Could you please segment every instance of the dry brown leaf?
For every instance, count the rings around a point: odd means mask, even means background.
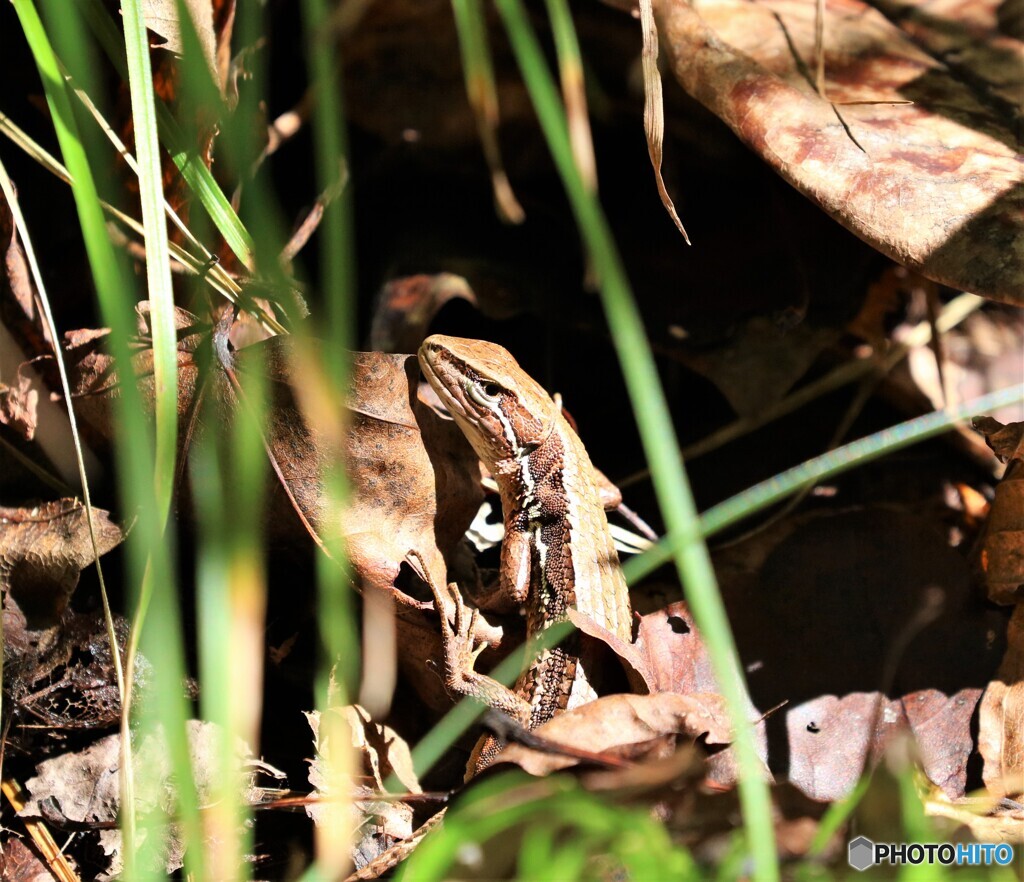
[[[787,329],[767,317],[753,317],[726,344],[712,349],[677,349],[677,356],[682,362],[714,383],[739,417],[756,417],[781,399],[807,371],[822,352],[840,338],[839,328],[815,327],[806,322]]]
[[[209,347],[208,333],[200,333],[198,319],[183,310],[177,311],[179,380],[180,455],[186,454],[185,444],[209,428],[194,411],[200,388],[216,398],[222,423],[233,418],[248,371],[260,370],[269,382],[271,403],[265,435],[279,478],[287,490],[272,502],[268,518],[276,539],[290,541],[304,532],[296,508],[317,537],[342,532],[351,563],[361,583],[387,591],[405,609],[433,610],[433,600],[414,598],[396,586],[402,566],[415,551],[431,577],[439,583],[447,581],[447,563],[483,501],[477,458],[456,425],[418,399],[419,369],[415,356],[371,352],[351,354],[344,447],[350,494],[341,522],[326,506],[322,477],[331,464],[329,444],[305,421],[295,390],[290,351],[296,344],[292,337],[273,337],[235,352],[231,377],[217,365],[210,380],[202,380],[200,347]],[[106,332],[78,332],[68,338],[73,355],[72,384],[85,419],[106,438],[110,432],[110,396],[116,394],[118,378],[111,357],[101,349]],[[152,354],[148,346],[147,306],[139,309],[139,341],[133,364],[144,402],[153,406]],[[500,631],[481,623],[481,635],[496,643],[500,641]],[[302,343],[306,355],[318,342],[309,339]]]
[[[303,513],[320,535],[340,528],[345,538],[351,562],[364,583],[390,591],[399,604],[432,610],[432,601],[417,601],[393,586],[411,550],[418,553],[430,575],[440,583],[446,581],[446,558],[464,534],[483,498],[476,457],[453,421],[443,419],[417,399],[419,369],[415,356],[354,352],[350,365],[348,406],[349,416],[345,439],[345,461],[352,492],[341,523],[330,523],[323,496],[322,476],[328,464],[324,441],[306,425],[294,396],[287,349],[295,343],[289,338],[274,338],[242,351],[237,361],[242,380],[250,362],[262,357],[263,368],[274,382],[274,404],[267,436],[284,480]]]
[[[901,699],[902,709],[917,748],[918,758],[927,777],[952,798],[963,794],[967,778],[967,764],[975,746],[971,733],[971,722],[982,695],[982,688],[967,688],[948,696],[938,690],[928,689],[906,695]]]
[[[771,768],[814,799],[832,800],[848,794],[864,770],[876,763],[896,731],[912,733],[926,772],[952,798],[962,797],[967,778],[966,764],[972,748],[971,717],[981,691],[998,665],[1002,618],[973,595],[968,564],[926,520],[881,508],[791,519],[790,525],[749,541],[756,553],[737,545],[715,558],[753,702],[763,711],[787,703],[766,719]],[[756,574],[741,572],[752,565]]]
[[[374,351],[415,353],[427,335],[430,323],[443,306],[453,299],[462,299],[475,306],[478,299],[464,277],[448,273],[433,275],[421,274],[393,279],[385,283],[377,296],[370,333],[370,348]]]
[[[54,882],[55,876],[41,857],[22,839],[12,837],[4,843],[0,858],[0,877],[9,882]]]
[[[667,190],[662,173],[664,130],[664,109],[661,76],[658,66],[658,33],[651,0],[639,0],[639,6],[643,45],[642,54],[642,63],[644,86],[644,129],[658,193],[663,205],[686,242],[690,244],[689,238],[676,210],[674,203]]]
[[[1021,197],[1024,169],[1011,113],[993,111],[985,86],[988,67],[956,73],[921,49],[884,16],[858,0],[833,0],[825,5],[826,100],[818,96],[808,76],[814,37],[814,5],[800,0],[702,0],[696,10],[682,0],[655,0],[656,18],[675,76],[687,91],[719,116],[776,171],[850,230],[892,258],[943,284],[1014,304],[1024,302],[1024,220]],[[935,26],[956,30],[957,22],[940,20]],[[1020,42],[1013,42],[1011,57],[1020,58]]]
[[[827,695],[793,708],[787,708],[785,713],[791,753],[789,779],[800,791],[818,801],[833,802],[848,796],[866,771],[881,759],[897,734],[909,730],[913,734],[925,774],[949,796],[963,795],[967,762],[973,748],[969,725],[980,695],[980,689],[967,689],[949,697],[936,690],[923,690],[896,700],[887,699],[878,692],[848,694],[841,697]]]
[[[352,827],[362,832],[353,847],[353,857],[358,867],[368,863],[400,840],[408,838],[413,832],[413,810],[405,801],[374,799],[385,790],[384,781],[391,773],[395,774],[410,793],[422,793],[421,788],[413,768],[408,744],[391,728],[374,722],[363,708],[354,705],[341,708],[331,708],[326,713],[340,715],[344,730],[350,734],[350,746],[359,758],[362,774],[369,783],[353,785],[352,790],[356,795],[349,808]],[[320,735],[321,711],[305,713],[313,733],[315,756],[310,762],[309,781],[314,789],[314,800],[306,806],[306,814],[317,824],[335,816],[324,812],[324,800],[331,798],[323,764],[331,758],[331,745]]]
[[[27,441],[31,441],[34,437],[38,422],[39,386],[39,378],[33,371],[26,371],[27,365],[22,363],[18,369],[16,385],[12,386],[0,382],[0,424],[7,425]]]
[[[63,613],[78,582],[80,571],[95,560],[84,507],[78,500],[66,499],[42,504],[33,508],[0,508],[0,588],[13,597],[33,627],[42,627],[54,623]],[[102,556],[123,540],[122,530],[110,521],[107,511],[93,509],[97,546]]]
[[[981,544],[980,563],[987,587],[989,599],[994,602],[1008,604],[1018,602],[1024,592],[1024,422],[1004,426],[990,417],[980,417],[974,420],[974,427],[983,433],[986,441],[1001,462],[1007,463],[1007,467],[993,499]]]
[[[114,734],[101,739],[82,751],[64,754],[38,764],[36,775],[25,784],[32,796],[18,815],[25,818],[42,818],[57,827],[65,820],[81,824],[116,824],[120,802],[120,734]],[[136,810],[144,817],[160,807],[162,811],[171,812],[176,802],[171,755],[161,732],[145,737],[137,747],[135,755],[136,781]],[[209,805],[225,774],[222,764],[221,730],[213,723],[190,719],[186,724],[191,763],[200,805]],[[245,744],[236,739],[233,759],[238,780],[244,780],[242,798],[254,803],[259,798],[251,752]],[[110,860],[110,866],[97,879],[115,879],[122,870],[121,833],[116,827],[100,831],[100,843]],[[177,825],[172,823],[160,859],[167,872],[173,872],[183,865],[184,841]]]
[[[1008,627],[1008,647],[997,676],[988,686],[982,698],[979,717],[978,749],[984,760],[983,778],[990,793],[996,798],[1018,799],[1024,792],[1024,604],[1017,604]]]
[[[587,638],[594,638],[611,648],[619,658],[629,680],[632,691],[638,694],[655,692],[656,677],[647,659],[638,644],[628,642],[601,625],[592,618],[570,607],[567,613],[570,620]]]
[[[885,700],[879,693],[851,693],[840,698],[832,694],[785,710],[790,756],[788,780],[802,792],[819,801],[834,802],[850,794],[860,779],[881,757],[892,736],[907,724],[897,702]]]
[[[535,734],[551,742],[570,745],[575,749],[597,754],[607,752],[637,759],[644,757],[663,757],[673,752],[678,741],[692,741],[705,735],[705,743],[715,746],[728,744],[732,737],[723,699],[718,695],[698,694],[685,696],[671,691],[648,696],[618,695],[608,696],[558,715],[535,730]],[[494,763],[512,762],[531,774],[540,776],[577,765],[579,759],[534,750],[519,744],[511,744],[502,750]]]
[[[687,604],[683,602],[676,602],[663,609],[642,617],[639,625],[635,650],[645,661],[645,666],[653,678],[650,688],[651,693],[674,692],[686,694],[721,694],[705,645]],[[709,758],[708,778],[721,786],[730,786],[736,782],[736,770],[732,751],[723,751]],[[767,733],[764,721],[759,721],[760,713],[747,695],[747,716],[755,726],[755,736],[759,758],[767,763],[768,753]]]

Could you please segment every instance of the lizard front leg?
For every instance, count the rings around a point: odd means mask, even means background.
[[[443,656],[443,678],[447,689],[453,694],[471,697],[488,706],[502,712],[525,725],[530,721],[531,705],[511,690],[490,677],[476,672],[474,667],[477,657],[489,645],[485,642],[477,642],[474,633],[478,611],[467,609],[455,584],[447,585],[449,596],[455,607],[455,617],[454,626],[447,618],[445,611],[445,600],[439,588],[431,581],[430,586],[441,621],[441,633]]]

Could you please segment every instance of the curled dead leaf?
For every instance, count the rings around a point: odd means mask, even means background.
[[[45,503],[32,508],[0,508],[0,588],[14,599],[33,627],[42,627],[55,622],[63,614],[78,582],[80,571],[95,561],[85,508],[78,500],[64,499]],[[98,550],[101,556],[120,544],[124,535],[119,526],[110,521],[108,512],[93,508]]]
[[[394,773],[410,793],[423,793],[413,768],[408,744],[391,728],[374,722],[366,711],[357,704],[341,708],[330,708],[325,713],[339,716],[343,731],[350,735],[350,746],[358,758],[362,774],[369,783],[352,785],[356,796],[349,808],[352,827],[361,831],[353,847],[353,859],[358,867],[368,863],[400,840],[408,838],[413,832],[413,811],[411,806],[403,801],[374,798],[385,791],[384,780]],[[334,819],[335,815],[324,813],[324,800],[331,798],[324,763],[331,760],[331,743],[321,735],[322,712],[315,711],[305,714],[312,730],[316,757],[310,761],[309,780],[314,789],[314,799],[306,807],[307,814],[317,825]]]
[[[38,421],[39,386],[38,377],[23,363],[19,366],[15,385],[11,386],[0,383],[0,424],[7,425],[23,437],[27,441],[31,441],[34,437]]]
[[[982,432],[989,446],[1001,461],[1007,463],[1004,475],[996,490],[987,521],[981,545],[980,563],[988,590],[989,600],[1006,604],[1020,601],[1024,592],[1024,423],[1013,423],[1005,426],[990,417],[979,417],[974,422],[975,428]]]
[[[345,464],[351,490],[346,511],[340,517],[326,506],[323,477],[333,457],[327,440],[306,422],[296,390],[304,379],[294,373],[293,337],[272,337],[235,352],[230,376],[215,362],[208,372],[210,336],[194,315],[177,310],[179,383],[180,456],[184,457],[192,440],[210,428],[197,404],[209,394],[217,404],[217,429],[231,420],[239,405],[238,388],[244,391],[247,371],[260,371],[269,383],[271,401],[264,438],[284,492],[272,504],[268,518],[277,540],[290,540],[303,532],[296,509],[317,537],[340,531],[345,537],[348,554],[361,584],[388,591],[405,609],[428,610],[434,605],[396,587],[402,567],[412,550],[424,561],[428,574],[440,583],[446,581],[447,560],[466,531],[483,497],[476,457],[455,424],[418,400],[418,365],[415,357],[374,352],[352,354],[347,402],[344,439]],[[118,373],[111,357],[102,350],[105,332],[77,332],[68,337],[74,392],[83,415],[106,439],[110,437],[110,397],[117,394]],[[139,337],[132,367],[145,402],[152,407],[152,355],[148,345],[148,307],[139,305]],[[301,344],[307,353],[318,341],[308,339]]]
[[[1008,798],[1018,800],[1024,793],[1024,604],[1017,604],[1008,628],[1008,648],[997,675],[988,686],[981,700],[979,719],[978,749],[984,760],[983,778],[990,793],[997,799]]]
[[[416,352],[427,335],[430,323],[444,305],[454,299],[462,299],[475,306],[478,300],[465,278],[450,273],[441,273],[434,275],[421,274],[393,279],[384,284],[377,296],[370,333],[370,349],[386,352]]]
[[[608,696],[558,715],[535,730],[535,734],[549,741],[571,745],[575,749],[598,754],[605,752],[632,759],[664,756],[673,752],[678,742],[703,738],[708,745],[725,745],[732,739],[723,699],[717,695],[685,695],[669,692],[649,696],[617,695]],[[494,763],[512,762],[531,774],[540,776],[577,765],[578,759],[535,750],[513,743],[502,750]]]

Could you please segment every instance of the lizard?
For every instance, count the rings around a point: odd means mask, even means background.
[[[609,528],[596,471],[583,444],[551,395],[521,368],[506,348],[484,341],[433,334],[424,341],[417,354],[423,374],[495,480],[501,497],[505,534],[501,550],[498,593],[506,603],[525,608],[527,639],[537,635],[575,609],[627,643],[632,641],[632,616],[628,590]],[[454,628],[447,620],[442,592],[431,586],[442,621],[444,683],[452,693],[472,696],[533,730],[560,712],[596,700],[593,677],[598,646],[574,634],[554,648],[543,650],[510,689],[473,670],[474,660],[486,645],[474,646],[473,617],[467,616],[456,586],[449,586],[456,609]],[[444,814],[443,810],[403,842],[349,878],[372,879],[405,857]],[[483,736],[467,769],[467,779],[487,766],[499,750],[494,738]]]

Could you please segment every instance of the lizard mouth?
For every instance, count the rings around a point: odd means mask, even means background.
[[[443,350],[433,347],[427,341],[419,348],[418,357],[421,369],[428,382],[452,416],[459,416],[465,419],[471,419],[471,415],[463,404],[442,378],[437,362]]]

